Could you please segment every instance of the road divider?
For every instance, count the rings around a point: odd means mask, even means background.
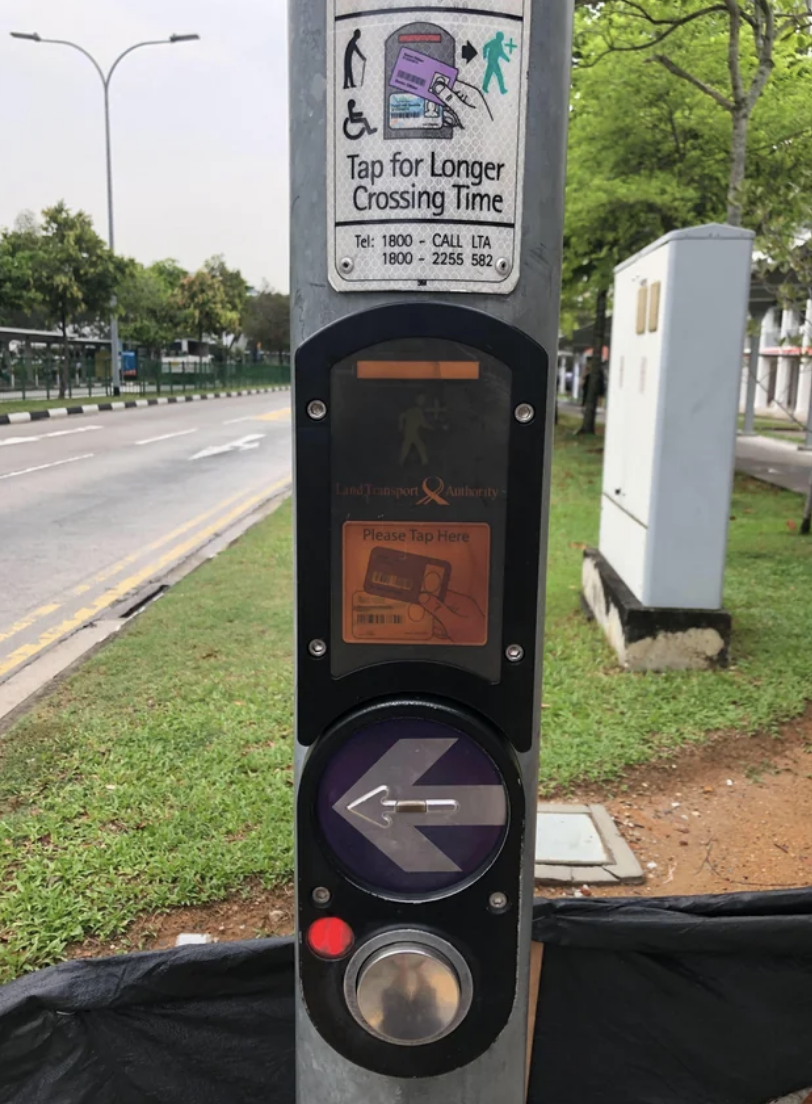
[[[83,404],[79,406],[29,410],[10,413],[0,413],[0,425],[19,424],[46,419],[138,408],[162,405],[264,394],[290,390],[290,384],[254,389],[190,395],[173,395],[147,399]]]

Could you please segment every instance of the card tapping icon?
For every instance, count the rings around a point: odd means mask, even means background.
[[[421,523],[372,525],[366,522],[346,522],[343,528],[343,639],[348,643],[387,644],[446,644],[483,646],[487,641],[490,535],[487,523]],[[441,556],[425,555],[426,545],[441,551]]]
[[[454,132],[453,114],[448,111],[437,92],[454,86],[459,72],[456,66],[456,42],[451,34],[439,26],[420,22],[402,27],[387,40],[385,63],[385,139],[424,138],[450,139]]]
[[[451,564],[447,561],[410,554],[383,547],[376,547],[371,552],[363,589],[368,594],[419,605],[421,594],[433,595],[443,602],[446,598],[451,574]]]

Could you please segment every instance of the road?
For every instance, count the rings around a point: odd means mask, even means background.
[[[146,584],[162,576],[289,482],[291,469],[290,392],[270,394],[48,420],[0,429],[0,682],[54,644]]]

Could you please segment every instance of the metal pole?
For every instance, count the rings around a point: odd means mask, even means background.
[[[746,393],[746,401],[744,425],[741,436],[754,436],[754,426],[756,395],[758,380],[758,368],[760,353],[762,327],[766,311],[761,313],[753,312],[751,318],[753,329],[751,336]]]
[[[565,163],[573,0],[533,0],[530,54],[520,280],[510,295],[432,293],[431,300],[476,308],[518,328],[543,345],[554,366],[557,356]],[[325,154],[327,147],[327,0],[289,0],[291,179],[291,360],[298,346],[322,328],[340,319],[385,303],[421,301],[421,293],[340,293],[332,289],[327,278],[328,235]],[[523,1104],[525,1098],[525,1061],[528,1024],[529,971],[533,888],[533,846],[524,849],[518,984],[511,1019],[495,1043],[475,1062],[452,1073],[424,1081],[391,1078],[367,1071],[347,1061],[327,1044],[313,1025],[297,988],[297,1097],[300,1104],[355,1104],[359,1101],[394,1104]],[[529,810],[537,805],[538,727],[530,751],[517,754]],[[549,372],[546,441],[551,442],[555,404],[556,370]],[[543,629],[545,571],[540,568],[538,635]],[[306,749],[296,742],[296,785],[300,785]],[[541,564],[546,562],[547,530],[541,533]],[[535,717],[540,717],[540,678],[536,685]],[[549,454],[544,475],[549,481]]]
[[[108,202],[108,242],[111,253],[115,253],[113,192],[111,138],[109,92],[109,82],[112,71],[104,81],[105,134],[106,148],[107,198]],[[115,296],[111,305],[114,309],[111,314],[110,325],[111,357],[111,378],[113,395],[119,396],[121,392],[121,364],[119,348],[118,326],[117,317],[115,312],[116,302]]]

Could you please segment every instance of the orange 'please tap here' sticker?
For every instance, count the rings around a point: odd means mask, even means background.
[[[486,645],[488,636],[488,603],[490,560],[490,526],[483,523],[395,523],[362,521],[343,524],[343,638],[346,643]]]

